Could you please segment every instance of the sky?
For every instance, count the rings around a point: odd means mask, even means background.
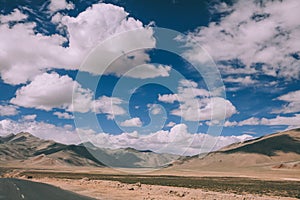
[[[26,0],[0,1],[0,136],[25,131],[42,138],[68,144],[89,142],[104,148],[120,148],[131,147],[141,150],[146,150],[183,155],[193,155],[218,149],[229,144],[259,137],[264,135],[299,127],[300,123],[300,12],[300,2],[296,0],[271,1],[265,0],[234,1],[162,0],[145,1],[135,0],[113,0],[109,1],[87,0],[42,0],[36,1]]]

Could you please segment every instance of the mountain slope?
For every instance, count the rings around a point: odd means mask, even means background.
[[[191,169],[196,169],[223,170],[235,168],[248,168],[255,167],[278,168],[298,168],[300,163],[300,129],[296,129],[294,130],[286,131],[265,136],[255,139],[239,143],[232,144],[219,150],[219,151],[209,153],[203,157],[199,156],[195,156],[189,159],[186,159],[183,163],[173,164],[172,168]]]
[[[149,168],[167,166],[168,164],[177,159],[178,159],[179,156],[170,154],[159,154],[149,151],[139,151],[131,148],[111,149],[101,149],[97,148],[92,150],[93,154],[96,158],[100,160],[107,165],[113,167],[121,167],[125,168],[138,167],[151,167]]]
[[[149,168],[165,166],[177,158],[179,156],[167,154],[159,154],[149,151],[139,151],[131,148],[121,149],[114,149],[116,150],[99,148],[90,143],[75,145],[67,145],[48,140],[43,140],[34,136],[29,133],[20,133],[15,135],[12,134],[5,137],[0,137],[0,162],[5,163],[19,162],[25,165],[34,166],[47,166],[51,165],[58,166],[95,166],[99,167],[103,166],[122,167],[126,167],[130,168],[137,167],[145,167]]]
[[[295,153],[300,154],[300,129],[296,129],[294,130],[285,132],[277,133],[255,139],[253,140],[243,142],[245,143],[236,144],[234,145],[238,145],[233,148],[224,148],[219,151],[221,151],[227,153],[234,153],[238,152],[251,153],[255,153],[269,156],[273,156],[277,155],[277,152],[290,153]]]
[[[67,150],[69,146],[52,141],[48,140],[43,140],[38,138],[34,136],[29,133],[20,133],[15,135],[11,135],[4,137],[0,138],[0,161],[10,162],[11,161],[21,161],[25,164],[36,165],[36,164],[48,166],[46,165],[50,164],[64,166],[103,166],[103,164],[95,159],[93,161],[91,154],[87,155],[82,153],[76,153],[75,149],[68,152],[68,153],[57,155],[58,152],[63,152]],[[76,162],[72,162],[71,160],[76,160]]]

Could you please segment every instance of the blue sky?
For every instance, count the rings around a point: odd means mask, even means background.
[[[284,130],[299,127],[300,121],[300,33],[299,12],[300,4],[298,0],[275,1],[233,1],[185,1],[181,0],[151,1],[130,0],[126,1],[70,1],[60,0],[38,1],[0,1],[0,36],[2,41],[0,45],[0,135],[28,131],[40,137],[66,143],[79,143],[90,140],[100,147],[117,148],[130,146],[139,149],[149,149],[156,151],[190,155],[219,148],[227,144]]]

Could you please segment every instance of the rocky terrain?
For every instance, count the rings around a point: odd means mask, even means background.
[[[89,196],[97,199],[112,200],[123,200],[123,199],[140,200],[204,200],[202,199],[209,200],[295,200],[298,198],[283,197],[258,194],[237,194],[229,192],[217,192],[200,189],[187,188],[166,186],[154,185],[142,184],[138,182],[133,184],[129,184],[123,183],[117,181],[99,180],[89,180],[88,178],[84,178],[80,180],[61,179],[49,178],[45,178],[41,179],[35,179],[35,181],[46,183],[58,186],[65,190],[69,190],[73,191],[82,195]]]

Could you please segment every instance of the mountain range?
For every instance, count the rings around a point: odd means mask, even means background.
[[[75,145],[69,145],[63,144],[50,140],[44,140],[27,133],[22,132],[17,134],[11,134],[4,137],[0,137],[0,163],[10,163],[17,162],[27,166],[76,166],[103,167],[105,166],[131,168],[152,168],[161,167],[168,164],[179,157],[178,156],[169,154],[160,154],[150,151],[141,151],[131,148],[111,149],[99,148],[90,143]]]
[[[216,171],[236,168],[243,169],[251,167],[256,167],[300,169],[300,128],[292,130],[281,132],[242,142],[232,144],[217,151],[202,155],[197,155],[190,157],[185,157],[169,154],[161,154],[150,151],[141,151],[131,148],[110,149],[104,148],[99,148],[90,143],[75,145],[69,145],[63,144],[50,140],[44,140],[27,133],[10,134],[4,137],[0,137],[0,164],[17,163],[26,166],[32,166],[36,167],[43,166],[55,166],[70,167],[74,166],[97,167],[103,167],[107,166],[125,168],[153,168],[164,167],[194,170],[216,170]]]
[[[287,169],[300,169],[300,129],[291,130],[277,133],[264,136],[254,139],[229,145],[217,151],[209,153],[203,156],[199,155],[184,159],[182,162],[177,162],[171,165],[173,168],[188,169],[206,170],[225,171],[230,171],[234,168],[239,169],[259,168],[270,169],[282,168]]]

